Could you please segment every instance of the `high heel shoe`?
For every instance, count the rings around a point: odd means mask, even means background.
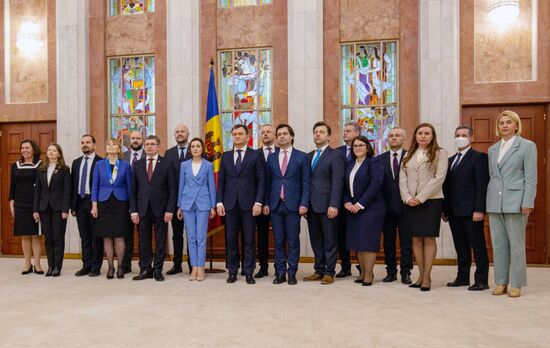
[[[196,279],[198,280],[196,281],[203,281],[205,278],[205,272],[203,267],[198,267],[197,275]]]
[[[409,288],[421,288],[421,284],[414,283],[410,285],[409,284]]]
[[[420,291],[425,292],[430,291],[431,286],[426,287],[422,287],[421,285],[420,290]]]
[[[198,279],[197,278],[198,268],[196,267],[192,267],[192,270],[190,275],[189,276],[189,281],[193,281]]]
[[[363,280],[362,285],[363,286],[371,286],[372,284],[372,282],[364,282]]]
[[[113,279],[114,277],[114,268],[109,268],[106,276],[107,279]]]
[[[25,271],[22,271],[21,274],[24,275],[28,274],[33,272],[33,266],[31,265],[29,269]]]
[[[34,267],[34,273],[39,275],[43,275],[44,273],[44,271],[42,270],[38,270],[36,269],[38,268]]]
[[[363,279],[358,279],[354,280],[354,283],[361,284],[363,283]]]
[[[117,279],[123,279],[124,277],[124,270],[123,272],[122,268],[118,268],[117,271],[116,275]]]

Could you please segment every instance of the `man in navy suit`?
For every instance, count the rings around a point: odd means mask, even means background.
[[[234,283],[237,279],[240,258],[239,251],[239,230],[241,230],[244,246],[243,250],[244,258],[243,266],[247,284],[256,284],[253,275],[255,264],[255,218],[262,213],[262,203],[264,199],[264,166],[261,154],[246,145],[248,140],[248,128],[242,124],[235,124],[231,131],[234,146],[233,150],[225,152],[222,156],[218,176],[217,201],[217,214],[225,218],[226,252],[227,267],[229,275],[226,283]]]
[[[346,214],[342,213],[338,215],[338,221],[339,225],[338,230],[338,252],[341,264],[341,270],[336,274],[336,278],[343,278],[347,276],[351,276],[351,270],[350,253],[346,245]],[[344,145],[337,148],[341,153],[343,155],[346,162],[351,159],[351,141],[361,134],[361,126],[355,122],[349,122],[345,124],[343,134]],[[340,207],[340,212],[344,212],[345,210],[342,204]]]
[[[333,284],[338,253],[338,222],[337,218],[342,199],[345,169],[344,155],[339,151],[328,147],[332,128],[323,121],[315,123],[313,132],[316,149],[307,155],[311,168],[310,208],[307,216],[310,238],[315,257],[314,274],[304,278],[304,281],[321,281],[321,284]]]
[[[269,245],[270,214],[261,214],[256,217],[257,235],[257,242],[258,256],[260,268],[254,277],[257,278],[262,278],[268,275]],[[275,128],[270,124],[265,124],[260,127],[260,135],[262,143],[262,147],[257,150],[261,155],[264,167],[267,161],[268,156],[280,149],[275,146]]]
[[[297,285],[296,275],[300,254],[300,218],[308,212],[308,208],[310,192],[310,173],[311,169],[305,153],[293,148],[294,138],[294,130],[287,124],[279,124],[276,129],[276,136],[280,151],[269,156],[267,162],[266,169],[267,189],[264,210],[264,214],[270,214],[275,242],[275,267],[276,277],[272,283],[281,284],[286,281],[286,275],[288,271],[288,285]],[[287,252],[287,241],[288,243],[288,255]]]
[[[455,144],[458,149],[457,153],[449,158],[449,169],[443,186],[444,194],[444,207],[443,220],[449,222],[457,255],[458,272],[455,280],[446,285],[450,287],[468,286],[470,282],[471,254],[472,248],[476,267],[474,278],[475,282],[467,290],[478,291],[488,289],[488,279],[489,263],[484,233],[484,220],[486,208],[486,196],[489,179],[488,164],[488,158],[487,154],[476,151],[470,145],[473,134],[472,128],[468,126],[459,126],[455,131]]]
[[[396,245],[396,237],[399,233],[400,251],[401,256],[400,265],[401,282],[404,284],[411,284],[410,274],[413,267],[412,258],[412,237],[403,224],[404,205],[400,197],[399,182],[399,173],[402,161],[406,152],[403,147],[406,136],[404,129],[395,126],[388,135],[388,142],[390,146],[390,150],[380,155],[379,159],[382,163],[384,167],[384,179],[382,190],[386,208],[386,214],[384,222],[383,235],[384,252],[387,275],[382,282],[392,282],[397,280]]]
[[[95,146],[96,140],[92,135],[86,134],[81,137],[81,146],[82,156],[73,161],[71,170],[72,176],[73,187],[72,191],[71,214],[76,217],[81,243],[83,267],[74,274],[77,276],[99,276],[101,267],[103,260],[103,239],[94,235],[94,220],[91,214],[91,202],[90,198],[92,183],[93,170],[97,161],[103,159],[95,153]]]
[[[179,177],[181,162],[191,159],[192,156],[188,146],[189,130],[187,126],[183,124],[179,124],[175,126],[174,136],[177,144],[166,151],[164,156],[166,160],[172,163],[176,181],[175,179],[176,184],[179,184]],[[173,233],[173,238],[172,236],[174,252],[173,261],[173,265],[171,269],[167,271],[166,275],[174,275],[182,272],[182,266],[184,238],[184,221],[174,217],[171,222]],[[190,263],[188,258],[189,269],[191,270]]]
[[[171,220],[176,209],[177,189],[172,163],[159,156],[160,138],[154,135],[149,135],[145,141],[146,158],[135,163],[132,173],[132,194],[130,200],[130,210],[132,222],[138,225],[139,243],[139,256],[140,274],[132,280],[141,280],[154,277],[158,281],[164,281],[162,270],[165,257],[167,225]],[[154,225],[155,232],[155,254],[153,258],[151,242]]]

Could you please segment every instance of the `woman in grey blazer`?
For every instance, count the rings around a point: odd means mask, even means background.
[[[496,134],[502,139],[489,148],[489,169],[490,179],[487,192],[487,213],[489,213],[489,220],[493,251],[495,281],[497,285],[492,295],[502,295],[508,291],[509,297],[519,297],[521,287],[527,285],[526,276],[525,231],[528,218],[533,209],[536,195],[537,173],[537,151],[534,143],[521,137],[521,120],[517,113],[507,110],[499,115],[496,122]]]

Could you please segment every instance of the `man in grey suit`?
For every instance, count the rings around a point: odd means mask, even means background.
[[[129,163],[132,168],[137,160],[141,159],[146,157],[143,147],[143,136],[141,132],[137,131],[133,131],[130,135],[131,148],[123,153],[123,160],[128,163]],[[123,270],[125,274],[131,272],[132,260],[134,248],[134,224],[130,218],[128,218],[128,233],[125,239],[125,252],[122,264]]]
[[[341,152],[329,147],[331,128],[324,122],[317,122],[313,128],[313,132],[316,149],[307,155],[308,160],[311,166],[310,195],[310,210],[307,215],[311,243],[315,258],[315,271],[312,275],[305,277],[303,281],[321,281],[321,284],[333,284],[338,253],[338,222],[337,218],[341,204],[344,180],[344,157]]]

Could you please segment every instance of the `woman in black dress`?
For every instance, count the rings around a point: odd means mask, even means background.
[[[35,184],[34,202],[33,207],[34,211],[33,215],[35,219],[40,221],[45,238],[45,243],[48,262],[48,270],[46,276],[60,277],[64,254],[66,225],[71,203],[71,177],[69,168],[65,164],[62,150],[60,145],[54,143],[48,146],[46,159],[38,168]]]
[[[33,140],[25,139],[20,144],[21,159],[13,164],[11,170],[9,197],[10,211],[14,220],[14,236],[20,236],[22,241],[22,248],[24,256],[24,267],[22,273],[23,275],[31,273],[33,270],[31,259],[34,253],[34,272],[38,274],[44,274],[40,262],[42,250],[42,243],[37,221],[33,218],[34,185],[36,178],[37,169],[40,164],[40,148]]]
[[[131,169],[128,163],[121,160],[121,147],[119,141],[114,138],[109,138],[106,144],[106,158],[98,162],[94,168],[91,197],[92,205],[91,214],[96,220],[95,233],[97,237],[102,237],[104,242],[104,248],[107,258],[109,267],[107,274],[107,279],[113,279],[114,275],[114,251],[115,247],[118,261],[117,276],[118,280],[124,278],[124,273],[122,265],[125,249],[125,243],[124,238],[128,235],[127,224],[129,213],[129,199],[131,191]]]

